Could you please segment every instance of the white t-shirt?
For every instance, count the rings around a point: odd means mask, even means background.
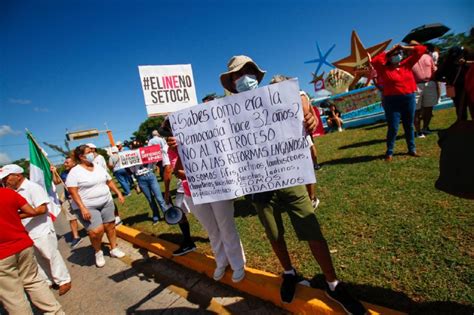
[[[93,163],[93,164],[101,167],[107,170],[107,167],[106,162],[103,156],[99,154],[94,158]]]
[[[43,204],[49,204],[50,199],[44,188],[37,184],[32,182],[25,178],[20,187],[16,190],[21,196],[25,198],[30,205],[35,209]],[[22,219],[22,223],[29,234],[30,238],[35,239],[47,235],[49,232],[54,231],[54,227],[48,211],[41,215],[33,217],[27,218]]]
[[[118,153],[114,153],[110,156],[109,161],[109,165],[113,168],[113,172],[114,172],[120,169],[120,165]]]
[[[162,154],[162,165],[165,166],[170,165],[170,160],[168,154],[168,146],[166,142],[163,138],[156,136],[153,137],[153,138],[149,140],[148,145],[148,146],[157,145],[157,144],[160,145],[161,150]]]
[[[77,165],[71,169],[67,177],[66,184],[67,187],[78,187],[78,192],[85,207],[100,207],[107,203],[112,197],[109,188],[106,183],[111,179],[110,175],[103,168],[95,166],[91,172],[79,165]],[[73,203],[73,208],[79,208],[74,201]]]

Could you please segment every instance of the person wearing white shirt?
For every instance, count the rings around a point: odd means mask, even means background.
[[[62,295],[68,292],[71,288],[71,278],[69,272],[59,251],[57,239],[54,227],[48,211],[46,210],[44,214],[34,217],[23,218],[22,223],[27,231],[34,244],[34,250],[35,256],[38,262],[40,276],[51,286],[53,283],[59,286],[59,294]],[[44,188],[37,184],[26,179],[23,175],[24,169],[14,164],[3,166],[2,170],[8,170],[2,172],[1,177],[3,183],[9,188],[14,190],[22,196],[34,209],[47,208],[50,199]]]
[[[103,156],[97,153],[97,146],[92,143],[87,143],[86,145],[91,149],[94,155],[94,160],[93,162],[94,164],[103,168],[106,170],[108,169],[107,166],[107,164]]]
[[[95,251],[95,260],[97,268],[105,266],[105,261],[102,250],[102,239],[105,231],[109,240],[111,249],[109,254],[113,257],[120,258],[126,255],[117,247],[115,225],[114,204],[110,190],[117,194],[119,201],[123,204],[125,200],[122,194],[115,185],[111,177],[106,170],[93,164],[94,156],[90,148],[86,145],[81,145],[74,149],[74,157],[77,164],[69,173],[66,181],[66,185],[72,197],[74,204],[74,208],[79,209],[78,216],[79,219],[88,232],[91,243]]]
[[[168,155],[168,146],[165,140],[162,138],[157,130],[153,130],[152,133],[152,138],[148,141],[148,146],[156,145],[160,145],[161,150],[162,154],[162,161],[156,164],[159,169],[160,175],[162,179],[164,179],[165,173],[165,169],[167,165],[170,165],[170,161]]]

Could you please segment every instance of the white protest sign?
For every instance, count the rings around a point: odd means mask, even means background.
[[[197,104],[197,99],[191,64],[185,65],[172,65],[150,66],[139,66],[139,70],[142,88],[143,92],[148,116],[162,115],[186,108]]]
[[[118,153],[119,161],[120,168],[126,168],[137,165],[145,164],[154,163],[158,162],[162,160],[162,153],[160,145],[153,145],[151,146],[144,147],[134,150],[122,151]]]
[[[176,112],[169,116],[174,135],[177,139],[180,157],[182,161],[192,194],[193,202],[197,204],[231,199],[244,195],[311,183],[315,182],[312,160],[304,128],[302,107],[297,80],[289,80],[280,83],[233,95]]]

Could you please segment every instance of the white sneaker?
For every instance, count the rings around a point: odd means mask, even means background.
[[[221,267],[217,267],[214,272],[213,277],[214,280],[217,281],[221,280],[225,274],[226,268],[228,266],[225,266]]]
[[[110,250],[110,253],[111,257],[120,258],[124,257],[125,255],[126,254],[117,247],[114,247],[116,248]]]
[[[312,200],[312,205],[315,210],[319,205],[320,201],[317,197],[316,199]]]
[[[100,268],[104,266],[105,265],[105,261],[103,253],[103,251],[101,250],[95,253],[95,260],[96,266]]]
[[[241,281],[245,276],[245,269],[244,267],[233,271],[232,280],[235,283],[237,283]]]
[[[118,216],[116,216],[115,219],[115,225],[117,226],[122,224],[122,221],[120,217]]]
[[[340,127],[338,127],[338,132],[342,132],[344,130]]]

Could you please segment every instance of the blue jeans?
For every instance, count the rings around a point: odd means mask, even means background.
[[[140,188],[144,194],[153,212],[153,221],[158,220],[159,216],[159,209],[155,201],[155,198],[161,208],[163,213],[166,208],[166,204],[164,199],[159,185],[155,175],[151,172],[143,175],[137,176],[137,181]]]
[[[120,169],[118,170],[113,172],[114,175],[121,186],[125,195],[129,195],[130,193],[130,176],[126,170],[124,169]]]
[[[416,152],[414,136],[414,117],[416,106],[415,95],[413,92],[412,94],[384,96],[383,99],[385,114],[388,126],[387,135],[387,148],[386,155],[393,155],[394,146],[399,127],[400,119],[401,118],[405,133],[405,137],[409,153],[410,152]]]

